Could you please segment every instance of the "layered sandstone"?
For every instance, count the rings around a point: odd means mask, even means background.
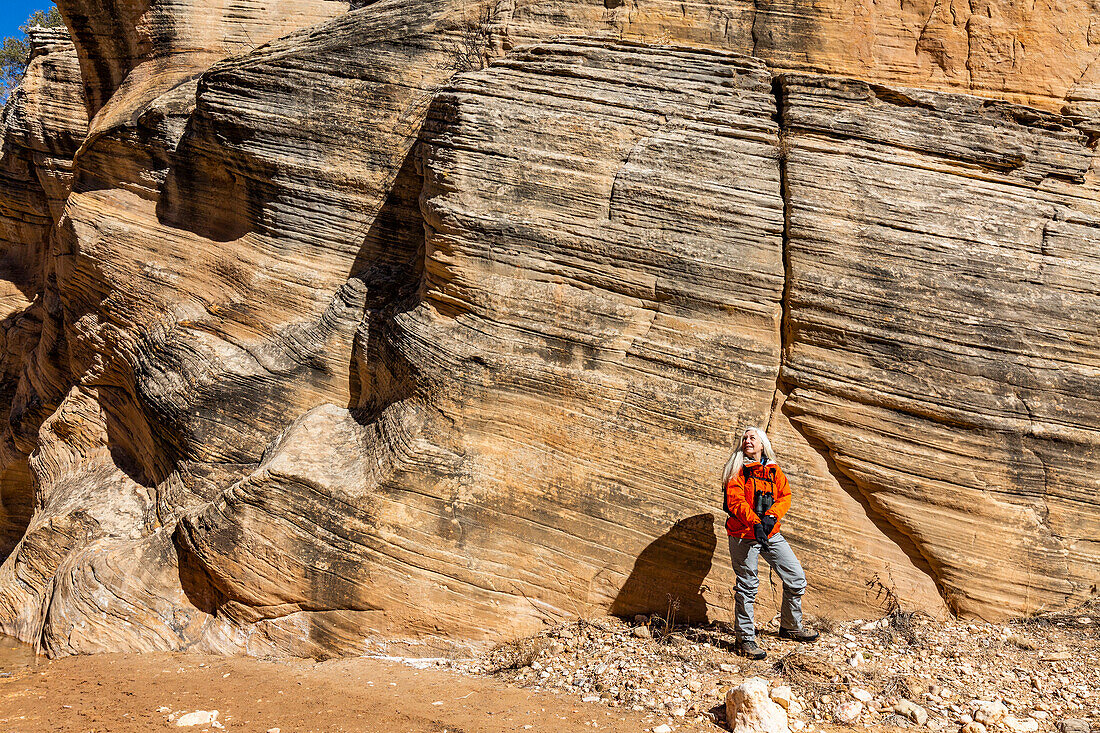
[[[1100,484],[1100,343],[1096,326],[1100,321],[1100,202],[1087,180],[1097,137],[1089,121],[966,97],[794,74],[780,78],[788,197],[788,346],[782,376],[787,399],[782,409],[808,438],[826,447],[838,473],[851,482],[875,511],[917,545],[951,605],[973,614],[1028,613],[1035,604],[1096,587],[1100,526],[1094,507]]]
[[[54,328],[58,294],[53,276],[57,265],[50,251],[50,236],[71,188],[73,158],[88,129],[79,82],[79,67],[75,49],[64,29],[36,29],[30,32],[31,52],[22,86],[14,92],[2,115],[4,134],[0,156],[0,242],[0,316],[3,320],[0,332],[0,396],[11,420],[13,403],[25,367],[34,369],[31,354],[45,325],[47,331]],[[9,436],[0,445],[0,552],[6,557],[28,526],[35,500],[32,481],[24,451],[14,447]]]
[[[656,611],[683,619],[726,618],[733,603],[716,476],[741,425],[767,425],[798,497],[785,529],[813,580],[810,609],[865,614],[884,582],[909,606],[997,618],[1077,601],[1097,591],[1097,548],[1096,215],[1093,38],[1084,9],[803,4],[775,3],[377,3],[283,2],[275,13],[241,2],[220,13],[197,1],[90,4],[61,2],[77,48],[53,36],[7,120],[0,216],[12,294],[4,364],[10,404],[2,458],[7,561],[0,567],[0,627],[57,653],[188,648],[305,654],[354,653],[368,634],[499,637],[570,615]],[[1063,115],[931,89],[959,89],[1063,110]]]

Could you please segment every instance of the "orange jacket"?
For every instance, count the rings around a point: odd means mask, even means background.
[[[761,521],[753,509],[754,494],[757,490],[766,492],[770,491],[774,499],[774,504],[765,513],[776,517],[776,523],[769,537],[778,532],[780,528],[779,520],[784,516],[791,504],[791,494],[787,478],[775,462],[764,464],[754,461],[745,463],[741,471],[731,477],[725,489],[725,511],[730,515],[726,522],[728,536],[751,540],[754,536],[753,526]]]

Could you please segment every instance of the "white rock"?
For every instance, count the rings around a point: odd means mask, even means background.
[[[685,716],[687,711],[684,707],[677,707],[671,710],[671,715],[675,717],[681,718]]]
[[[652,633],[648,626],[638,626],[633,629],[633,636],[640,638],[652,638]]]
[[[902,699],[893,706],[893,711],[897,714],[907,718],[921,727],[927,722],[928,714],[924,708],[917,704],[906,699]]]
[[[170,708],[166,706],[162,706],[158,708],[157,708],[156,712],[159,713],[166,713],[171,712],[171,708]]]
[[[1029,717],[1021,719],[1011,715],[1006,715],[1002,722],[1003,726],[1015,733],[1033,733],[1038,730],[1039,725],[1038,720]]]
[[[843,702],[836,706],[833,715],[837,722],[845,725],[853,723],[858,719],[863,710],[863,706],[861,702],[857,700]]]
[[[980,723],[969,721],[960,726],[959,733],[987,733],[986,727]]]
[[[1058,729],[1063,733],[1090,733],[1091,728],[1089,721],[1081,718],[1065,718],[1059,722]]]
[[[1049,712],[1042,710],[1034,710],[1029,713],[1029,716],[1039,720],[1043,720],[1049,717]]]
[[[778,686],[770,690],[769,697],[789,712],[792,700],[792,689],[788,686]]]
[[[982,724],[989,728],[997,725],[1003,721],[1008,712],[1007,707],[1002,703],[998,701],[986,701],[980,700],[974,702],[973,717],[974,721]]]
[[[673,729],[668,724],[662,724],[657,726],[652,729],[652,733],[671,733]]]
[[[193,712],[182,715],[175,722],[176,727],[186,727],[198,725],[208,725],[216,721],[219,714],[219,710],[206,711],[202,710],[198,710]]]
[[[281,733],[281,732],[280,728],[276,727],[274,727],[267,730],[266,733]]]
[[[729,690],[726,697],[726,708],[728,724],[732,733],[789,733],[787,712],[769,697],[767,681],[757,677],[752,677],[747,679],[740,685]]]
[[[850,690],[850,694],[857,700],[865,704],[870,703],[873,698],[872,694],[866,690],[857,687]]]

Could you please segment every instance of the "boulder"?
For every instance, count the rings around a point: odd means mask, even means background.
[[[730,730],[734,733],[788,733],[788,723],[786,711],[769,697],[767,681],[757,677],[747,678],[742,684],[728,690],[726,697],[726,717]]]

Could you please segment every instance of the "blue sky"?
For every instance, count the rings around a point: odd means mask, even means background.
[[[50,0],[3,0],[0,4],[0,38],[19,34],[19,26],[26,21],[27,17],[35,10],[46,10],[54,5]]]

